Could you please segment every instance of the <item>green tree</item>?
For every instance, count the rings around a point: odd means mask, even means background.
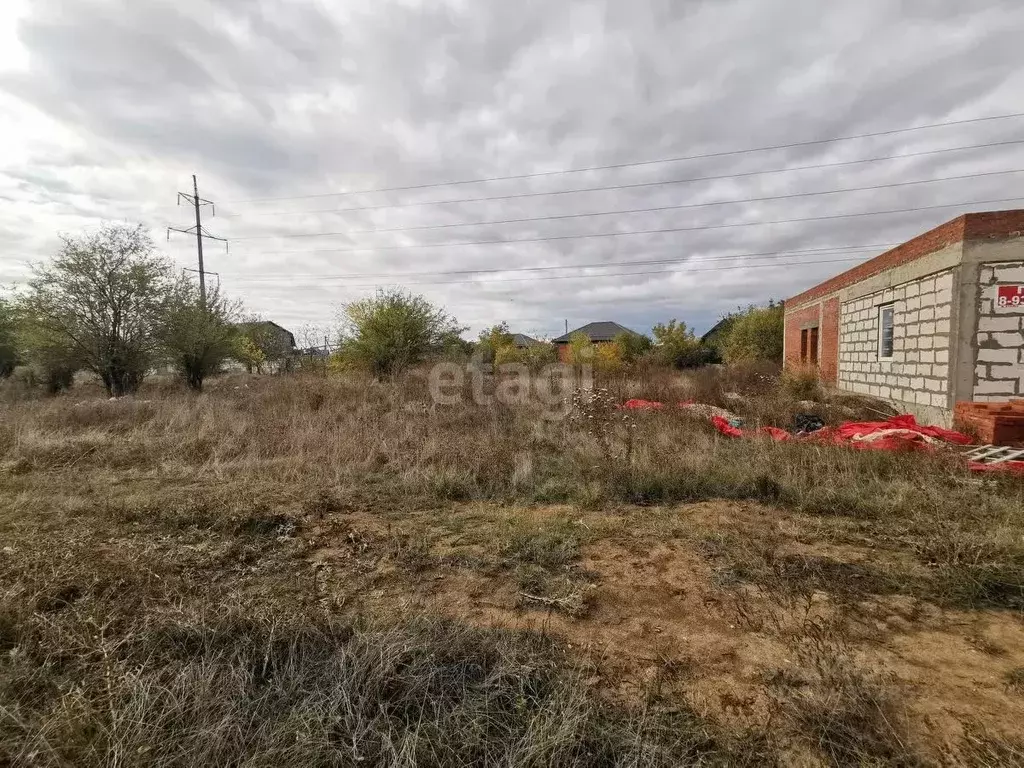
[[[514,336],[509,330],[507,323],[502,322],[481,332],[475,350],[480,361],[486,363],[498,362],[499,357],[508,358],[509,354],[508,350],[515,350]]]
[[[44,357],[56,352],[60,358],[92,371],[100,377],[109,395],[118,396],[136,391],[154,361],[159,345],[155,330],[161,319],[171,283],[171,263],[156,253],[151,239],[141,226],[109,225],[90,235],[63,238],[62,247],[48,264],[36,267],[21,306],[32,328],[26,339],[42,345],[42,349],[27,349],[29,356]]]
[[[75,349],[50,329],[41,323],[29,312],[25,309],[24,302],[18,303],[14,320],[16,329],[16,345],[20,352],[20,361],[28,367],[28,382],[40,384],[48,394],[55,394],[73,387],[75,373],[83,367],[80,359],[76,357]]]
[[[269,363],[277,364],[278,369],[290,369],[295,352],[286,334],[272,323],[255,316],[251,316],[237,324],[238,335],[232,357],[245,365],[249,373],[263,373],[264,366]]]
[[[253,374],[254,370],[258,373],[262,373],[262,368],[266,361],[266,355],[254,335],[241,327],[236,336],[232,357],[245,365],[248,372]]]
[[[494,362],[498,365],[509,363],[515,363],[525,365],[532,371],[538,371],[548,364],[554,363],[558,361],[557,351],[554,345],[547,343],[539,343],[522,348],[511,345],[503,346],[496,351]]]
[[[781,362],[783,355],[784,309],[782,303],[769,302],[767,307],[751,307],[739,314],[730,332],[725,347],[726,362],[755,361]]]
[[[395,375],[443,350],[447,341],[464,331],[452,317],[423,298],[400,289],[379,290],[375,296],[345,305],[343,313],[343,326],[345,354],[347,358],[371,371],[376,376]]]
[[[649,336],[623,331],[614,336],[613,342],[620,348],[622,361],[627,364],[631,364],[635,362],[652,347],[652,342]]]
[[[658,358],[663,364],[678,368],[688,368],[703,365],[709,362],[710,357],[708,349],[703,346],[684,322],[673,319],[668,323],[655,325],[652,329],[654,337],[654,344],[653,348]]]
[[[740,313],[726,313],[712,330],[708,332],[702,340],[703,344],[709,348],[709,362],[720,363],[725,360],[725,350],[732,328]]]
[[[0,379],[7,378],[12,374],[19,359],[16,331],[17,327],[15,316],[15,307],[9,302],[0,297]]]
[[[238,309],[221,294],[219,288],[208,291],[204,303],[198,285],[191,279],[181,278],[174,286],[157,332],[166,356],[191,389],[201,392],[204,379],[219,370],[223,362],[236,352],[239,332],[233,322]]]
[[[579,332],[575,332],[570,335],[568,342],[569,349],[567,362],[575,365],[588,364],[593,363],[595,355],[594,345],[586,334]]]

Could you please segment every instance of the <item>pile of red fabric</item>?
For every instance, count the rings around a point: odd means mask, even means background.
[[[659,409],[664,407],[663,403],[656,401],[652,401],[641,399],[630,399],[621,405],[619,409],[632,410],[644,410]]]
[[[855,447],[891,450],[909,446],[942,443],[969,445],[972,441],[968,435],[940,427],[920,425],[912,415],[900,415],[884,421],[870,422],[849,422],[837,427],[827,427],[812,433],[796,436],[776,427],[763,427],[754,433],[768,436],[776,440],[802,439],[820,442],[851,444]],[[720,433],[737,438],[749,435],[720,417],[712,417],[712,421]]]
[[[753,432],[746,432],[720,417],[715,416],[710,419],[718,431],[724,435],[732,437],[767,436],[774,440],[798,440],[832,444],[840,444],[859,449],[900,450],[931,449],[943,444],[970,445],[973,441],[968,435],[941,427],[920,425],[912,415],[900,415],[884,421],[870,422],[849,422],[836,427],[827,427],[812,433],[796,436],[776,427],[763,427]],[[980,472],[1001,471],[1024,473],[1024,461],[1008,461],[995,464],[968,462],[969,469]]]
[[[720,415],[710,415],[710,421],[721,434],[731,437],[765,436],[776,441],[798,440],[829,444],[839,444],[858,449],[891,450],[931,450],[942,444],[969,445],[973,442],[971,437],[963,433],[945,428],[918,424],[913,415],[899,415],[883,421],[863,422],[848,422],[836,427],[826,427],[811,433],[795,435],[781,428],[766,426],[753,431],[745,431]],[[981,472],[1006,471],[1024,474],[1024,461],[1008,461],[992,464],[968,461],[968,466],[972,471]],[[628,410],[656,410],[666,408],[662,402],[631,398],[618,407]],[[677,405],[681,407],[698,407],[688,401]],[[711,406],[698,406],[705,409]]]

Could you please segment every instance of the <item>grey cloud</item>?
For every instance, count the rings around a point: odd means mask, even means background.
[[[1008,0],[980,11],[952,0],[893,4],[792,2],[554,2],[388,3],[371,0],[334,6],[274,1],[131,3],[126,0],[36,0],[18,29],[31,58],[28,71],[0,74],[0,88],[74,133],[82,146],[39,149],[5,171],[4,193],[33,207],[30,225],[41,253],[59,222],[135,216],[158,228],[182,212],[164,208],[195,169],[204,195],[223,202],[209,228],[229,237],[406,227],[722,201],[1024,167],[1020,146],[933,155],[903,160],[684,184],[498,201],[289,216],[266,216],[267,211],[343,208],[738,173],[1017,138],[1021,121],[981,123],[874,138],[615,170],[460,186],[261,203],[234,200],[415,184],[695,154],[824,138],[987,114],[1023,111],[1024,76],[1017,64],[1024,9]],[[643,327],[675,315],[700,328],[738,304],[784,297],[848,265],[805,254],[799,269],[752,256],[744,268],[710,271],[721,255],[900,241],[962,212],[960,208],[758,226],[754,222],[1024,196],[1023,174],[859,192],[601,217],[432,230],[242,241],[209,259],[228,287],[255,308],[295,325],[330,322],[337,304],[371,291],[374,284],[408,283],[476,327],[513,315],[521,326],[560,328],[562,319],[617,319]],[[639,275],[597,279],[445,284],[459,276],[399,277],[400,273],[607,262],[645,258],[693,258],[689,276]],[[729,227],[650,235],[469,246],[449,243],[722,224]],[[396,277],[342,280],[327,275],[391,272]],[[190,257],[187,241],[167,245],[184,265]],[[437,244],[436,248],[387,249],[400,244]]]

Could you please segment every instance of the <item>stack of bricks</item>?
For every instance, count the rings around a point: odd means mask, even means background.
[[[963,401],[957,402],[955,407],[954,422],[959,429],[976,433],[981,443],[1002,446],[1024,447],[1024,398],[1002,402],[975,402]]]

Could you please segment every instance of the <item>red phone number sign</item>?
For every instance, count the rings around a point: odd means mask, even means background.
[[[996,307],[1024,307],[1024,285],[1000,285],[997,289]]]

